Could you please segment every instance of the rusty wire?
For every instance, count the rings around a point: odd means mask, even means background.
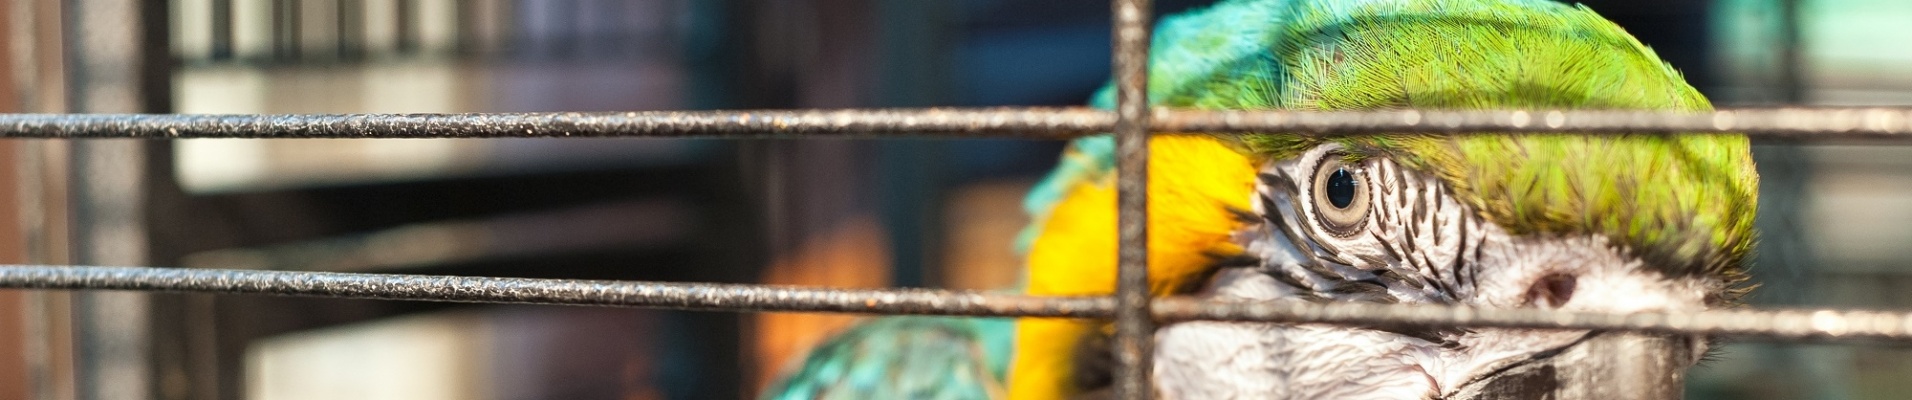
[[[932,108],[926,109],[703,111],[665,111],[590,113],[205,115],[179,114],[0,114],[0,138],[53,138],[76,139],[133,138],[415,138],[596,137],[684,137],[717,138],[827,136],[868,137],[907,136],[940,137],[1004,137],[1058,139],[1114,130],[1117,116],[1113,112],[1084,108]],[[1302,135],[1348,135],[1372,133],[1491,133],[1514,132],[1599,134],[1616,133],[1746,133],[1756,138],[1786,140],[1912,138],[1912,108],[1754,108],[1695,113],[1648,111],[1554,110],[1454,111],[1410,110],[1343,112],[1174,110],[1157,108],[1148,114],[1149,129],[1156,132],[1273,132]]]
[[[1148,272],[1148,184],[1150,120],[1148,89],[1149,25],[1152,4],[1151,0],[1115,0],[1111,2],[1115,21],[1113,29],[1113,66],[1117,102],[1114,130],[1117,157],[1118,259],[1115,318],[1112,354],[1117,364],[1113,375],[1113,394],[1118,399],[1141,400],[1151,398],[1154,391],[1149,384],[1155,328],[1150,315],[1151,304]]]
[[[1120,248],[1117,295],[1110,297],[1042,297],[918,289],[832,289],[757,285],[167,268],[26,265],[0,266],[0,289],[123,290],[398,300],[638,307],[717,311],[774,311],[1017,317],[1115,318],[1118,398],[1149,398],[1148,366],[1154,321],[1205,320],[1331,324],[1619,330],[1782,339],[1864,339],[1912,342],[1912,313],[1820,310],[1740,310],[1612,314],[1532,309],[1479,309],[1455,306],[1284,301],[1229,304],[1184,298],[1149,299],[1147,289],[1146,170],[1150,132],[1276,133],[1303,135],[1352,135],[1380,133],[1575,133],[1579,134],[1738,133],[1774,140],[1912,139],[1912,108],[1740,109],[1698,113],[1565,110],[1446,111],[1419,110],[1339,112],[1151,110],[1146,107],[1150,0],[1114,0],[1114,63],[1119,108],[1113,112],[1081,108],[694,111],[594,113],[262,115],[0,114],[0,138],[108,139],[113,138],[411,138],[644,137],[978,136],[1059,139],[1112,131],[1118,135]]]
[[[119,290],[448,302],[471,302],[652,308],[712,311],[822,312],[844,313],[1016,317],[1112,318],[1118,305],[1111,297],[1046,297],[925,289],[844,289],[759,285],[314,272],[135,267],[0,265],[0,289]],[[1769,310],[1751,309],[1678,312],[1599,313],[1530,309],[1489,309],[1435,305],[1279,302],[1220,302],[1175,297],[1155,299],[1150,314],[1159,321],[1205,320],[1403,326],[1456,326],[1549,329],[1618,330],[1785,340],[1878,340],[1912,343],[1912,313],[1850,310]]]

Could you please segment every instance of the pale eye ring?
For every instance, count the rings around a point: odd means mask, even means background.
[[[1311,196],[1316,219],[1323,230],[1337,237],[1349,237],[1364,228],[1370,210],[1370,192],[1366,177],[1358,163],[1349,163],[1339,154],[1329,154],[1322,157],[1313,174]]]

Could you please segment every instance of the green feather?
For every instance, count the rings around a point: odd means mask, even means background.
[[[1589,9],[1543,0],[1368,0],[1360,1],[1229,1],[1199,13],[1165,20],[1151,63],[1151,94],[1161,106],[1212,109],[1280,109],[1313,110],[1548,108],[1637,109],[1697,111],[1711,109],[1708,102],[1648,48]],[[1462,136],[1387,135],[1327,138],[1272,133],[1239,136],[1242,147],[1267,159],[1285,159],[1328,140],[1339,141],[1368,154],[1393,157],[1409,167],[1440,177],[1483,217],[1517,234],[1600,234],[1635,253],[1660,270],[1677,275],[1706,274],[1736,283],[1752,243],[1757,181],[1746,139],[1741,135],[1641,135],[1607,136],[1486,134]],[[1179,32],[1176,27],[1235,26],[1243,16],[1286,22],[1237,32]]]

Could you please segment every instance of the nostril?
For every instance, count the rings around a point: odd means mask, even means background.
[[[1528,305],[1537,305],[1552,308],[1560,307],[1572,299],[1577,282],[1576,277],[1570,274],[1558,273],[1552,273],[1544,276],[1534,282],[1528,290],[1526,301]]]

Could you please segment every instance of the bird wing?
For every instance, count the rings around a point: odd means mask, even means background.
[[[901,316],[870,319],[851,328],[814,349],[759,398],[767,400],[830,399],[993,399],[1002,397],[1004,372],[1009,355],[1014,326],[1011,319]]]

